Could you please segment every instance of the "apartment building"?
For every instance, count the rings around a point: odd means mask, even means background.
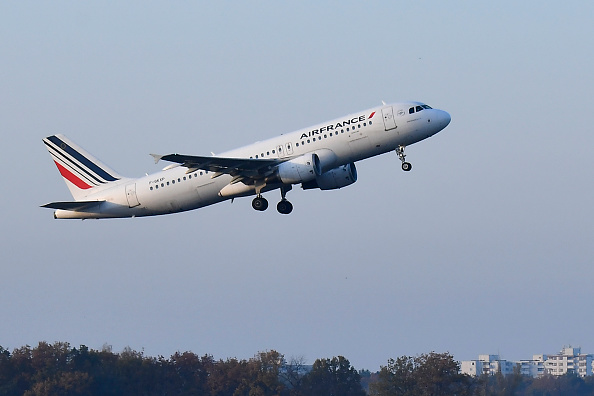
[[[562,349],[558,355],[533,355],[532,360],[521,360],[517,362],[508,361],[500,359],[499,355],[479,355],[479,360],[461,361],[461,373],[473,376],[479,376],[484,374],[493,375],[500,373],[504,375],[508,375],[513,373],[516,366],[522,375],[533,377],[539,377],[545,374],[559,376],[573,373],[582,377],[594,375],[593,366],[594,355],[590,354],[581,354],[581,348],[578,348],[569,346]]]

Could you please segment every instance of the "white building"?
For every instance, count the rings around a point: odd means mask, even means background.
[[[547,355],[539,354],[541,355],[533,355],[532,360],[522,360],[518,362],[520,366],[520,373],[525,376],[533,377],[535,378],[544,375],[545,371],[544,363],[547,359]]]
[[[479,360],[461,361],[461,372],[470,376],[493,375],[500,373],[504,375],[508,375],[513,373],[515,367],[519,367],[519,372],[523,375],[533,377],[539,377],[545,374],[559,376],[570,373],[574,373],[582,377],[594,375],[593,366],[594,354],[581,354],[581,348],[564,347],[560,353],[556,355],[533,355],[532,360],[522,360],[518,362],[513,362],[500,359],[499,355],[479,355]]]
[[[479,360],[463,361],[461,363],[461,373],[473,376],[479,376],[484,374],[489,375],[494,375],[500,372],[501,374],[505,375],[512,374],[514,369],[517,365],[517,363],[499,359],[499,355],[479,355]]]
[[[558,355],[549,355],[544,364],[544,369],[547,374],[559,376],[570,373],[574,373],[582,377],[593,375],[593,354],[581,354],[581,348],[564,347]]]

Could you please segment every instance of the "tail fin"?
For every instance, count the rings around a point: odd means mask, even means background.
[[[75,200],[80,200],[94,192],[96,188],[118,180],[122,178],[121,176],[63,135],[58,134],[44,138],[43,140],[58,169]]]

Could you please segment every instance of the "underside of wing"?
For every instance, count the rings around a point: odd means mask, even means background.
[[[99,204],[106,201],[67,201],[65,202],[53,202],[40,206],[42,207],[54,209],[67,210],[73,211],[84,210],[90,208]]]
[[[234,182],[246,179],[259,179],[264,177],[271,173],[279,164],[289,159],[264,159],[236,158],[195,156],[175,154],[163,155],[163,156],[151,154],[155,159],[155,161],[162,160],[178,163],[188,168],[188,173],[198,169],[207,171],[214,172],[213,178],[224,174],[228,174],[234,177]]]

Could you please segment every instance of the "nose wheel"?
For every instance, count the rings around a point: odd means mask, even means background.
[[[405,146],[399,146],[396,150],[396,152],[398,156],[402,163],[402,170],[405,171],[410,171],[412,168],[412,164],[408,162],[404,161],[406,156],[404,152]]]

